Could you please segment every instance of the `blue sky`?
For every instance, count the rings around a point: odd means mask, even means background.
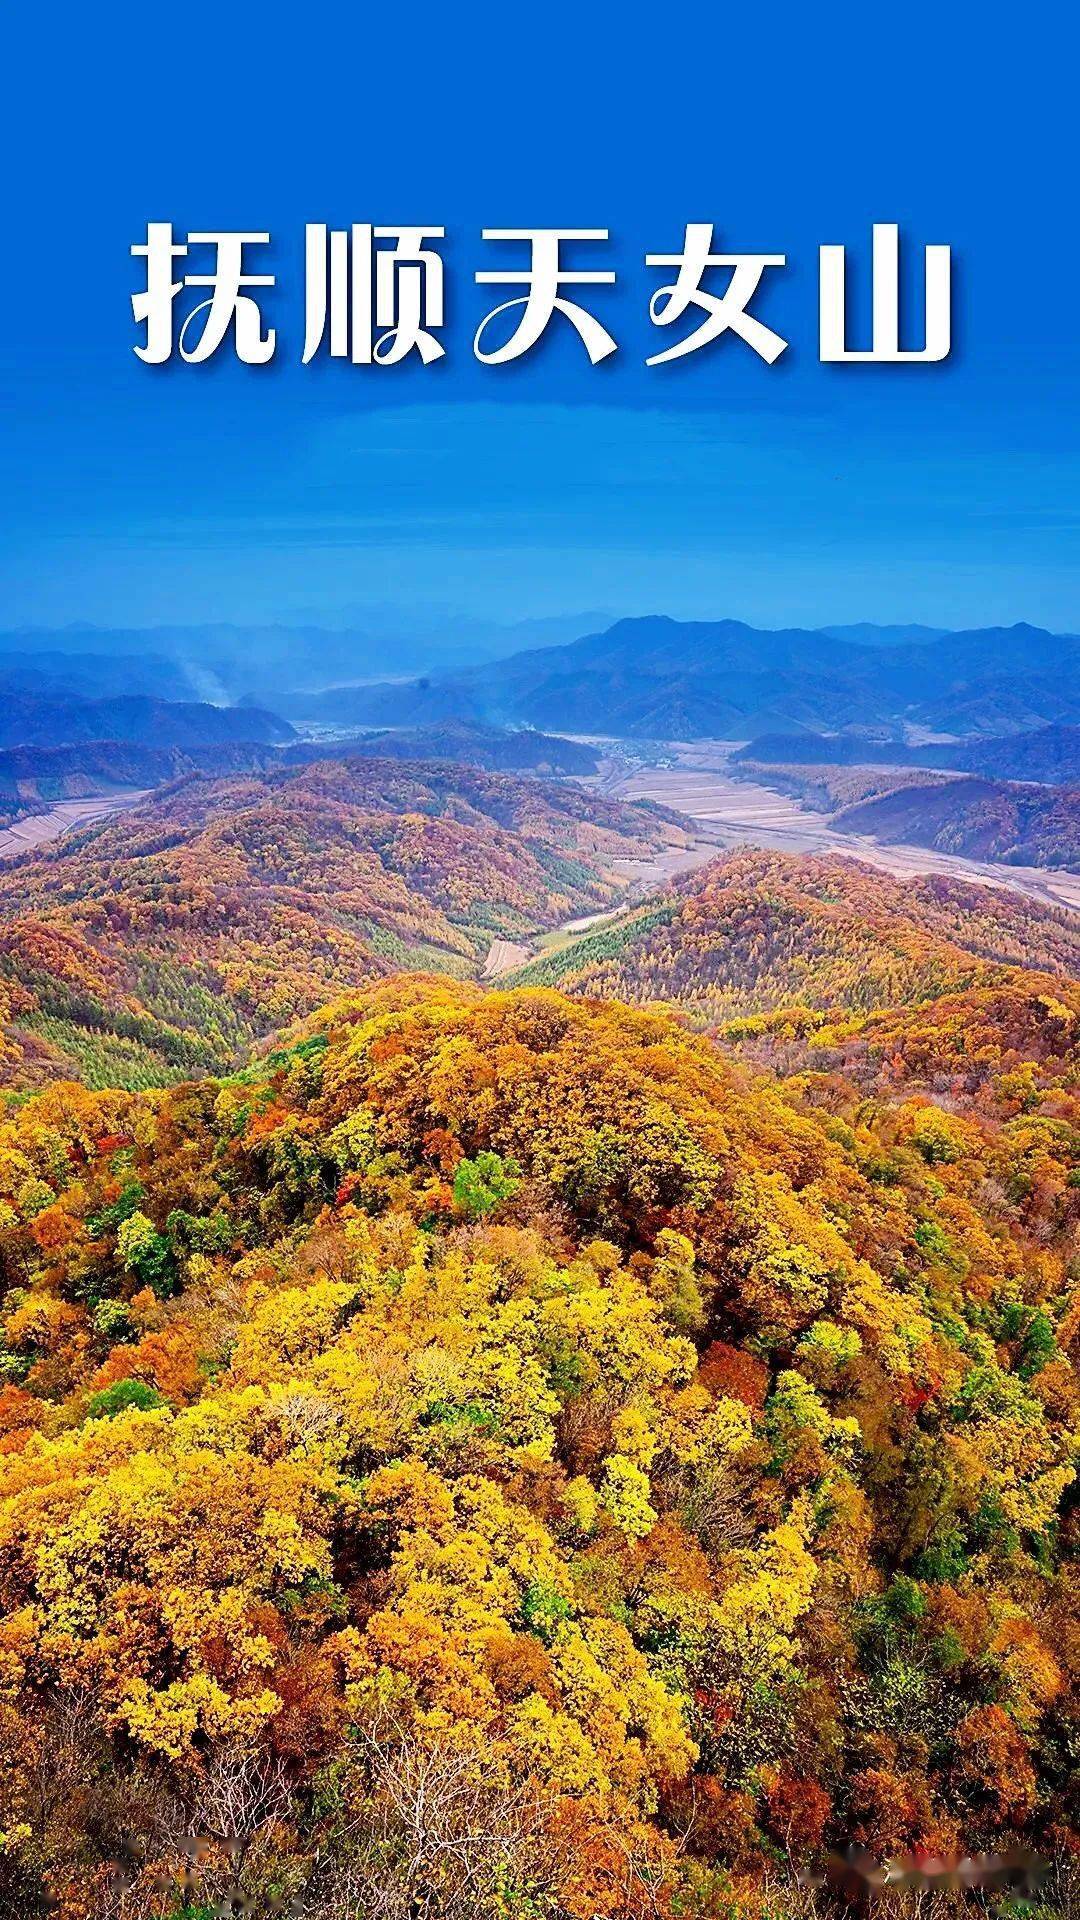
[[[447,8],[228,9],[225,21],[116,3],[94,14],[66,3],[8,27],[6,65],[16,78],[2,139],[8,188],[0,333],[0,625],[343,618],[371,604],[450,608],[507,620],[585,609],[743,617],[765,624],[873,619],[969,625],[1022,619],[1080,631],[1080,314],[1073,86],[1077,31],[1064,4],[1029,11],[1006,35],[982,6],[752,10],[559,6],[495,13],[468,27]],[[367,220],[447,226],[448,358],[432,368],[299,367],[303,223]],[[271,368],[144,366],[134,356],[129,300],[139,274],[127,251],[149,221],[272,230],[279,348]],[[816,361],[816,248],[840,240],[866,257],[873,220],[896,220],[912,243],[951,242],[957,279],[954,355],[939,368],[822,368]],[[595,299],[621,350],[593,369],[568,328],[513,368],[482,368],[471,358],[471,332],[496,295],[473,286],[482,226],[607,226],[618,284]],[[674,251],[686,220],[714,220],[725,247],[789,255],[761,311],[793,344],[771,370],[735,340],[667,369],[642,366],[661,339],[648,326],[644,251]]]

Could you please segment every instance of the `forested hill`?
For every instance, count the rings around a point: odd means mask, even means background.
[[[248,706],[226,707],[194,702],[174,702],[142,695],[121,695],[100,699],[5,693],[0,701],[0,748],[24,746],[52,747],[80,741],[137,743],[159,747],[197,747],[229,742],[283,743],[295,737],[294,727],[271,712]]]
[[[406,966],[475,974],[494,936],[515,936],[612,903],[623,889],[611,859],[644,856],[687,838],[674,816],[608,801],[573,787],[458,768],[354,759],[219,781],[189,778],[122,820],[80,834],[0,871],[0,995],[4,999],[5,1076],[19,1080],[83,1073],[95,1084],[143,1084],[226,1065],[247,1042],[316,1005],[332,991]]]
[[[280,749],[248,741],[226,742],[200,747],[163,746],[112,740],[88,740],[61,746],[23,746],[0,749],[0,826],[26,814],[44,811],[59,801],[134,789],[149,790],[198,772],[211,777],[260,771],[279,762]]]
[[[1064,977],[1080,976],[1080,918],[998,890],[936,877],[901,882],[860,863],[836,857],[811,859],[769,852],[736,852],[688,875],[666,892],[529,964],[515,977],[523,983],[561,986],[571,991],[641,1003],[668,1002],[702,1025],[783,1007],[872,1009],[914,1003],[994,978],[1013,966]]]
[[[1031,784],[894,767],[798,764],[772,765],[741,758],[732,773],[753,782],[763,781],[814,810],[828,812],[837,831],[868,837],[882,844],[919,846],[975,860],[1051,869],[1080,869],[1080,786]]]
[[[423,727],[393,731],[381,731],[339,746],[336,742],[332,751],[376,758],[442,760],[483,767],[490,770],[560,775],[588,775],[596,773],[601,755],[590,745],[525,727],[510,728],[456,719]],[[287,749],[283,757],[291,762],[317,757],[319,749],[310,743],[299,743]]]
[[[331,745],[301,739],[281,746],[252,739],[226,740],[209,745],[152,745],[116,740],[85,740],[62,746],[23,746],[0,749],[0,826],[64,799],[111,793],[127,788],[150,789],[198,772],[212,778],[238,773],[264,773],[290,766],[303,766],[326,758],[437,759],[496,770],[559,776],[595,774],[600,755],[586,745],[524,729],[513,730],[471,723],[453,723],[440,727],[379,734]]]
[[[981,774],[1000,780],[1080,785],[1080,727],[1057,725],[990,739],[956,740],[915,745],[855,733],[831,734],[805,733],[762,735],[734,753],[733,761],[778,765],[850,766],[873,765],[934,768]]]
[[[1065,1917],[1076,1822],[1078,1345],[1076,1072],[996,1073],[983,1111],[863,1086],[840,1071],[758,1080],[661,1012],[401,977],[338,1000],[240,1075],[145,1095],[52,1087],[0,1119],[0,1768],[4,1813],[0,1908],[18,1920],[53,1908],[70,1920],[247,1910],[471,1920],[792,1920],[818,1912],[807,1886],[841,1847],[919,1858],[1036,1852],[1053,1870],[1038,1903],[1001,1903],[1004,1914]],[[825,912],[832,883],[823,870],[805,892]]]
[[[1047,868],[1080,869],[1080,785],[1048,787],[976,778],[931,785],[907,785],[845,808],[834,817],[840,831],[868,835],[883,842],[912,844],[976,859]]]

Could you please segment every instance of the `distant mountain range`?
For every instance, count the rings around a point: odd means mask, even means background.
[[[820,630],[833,638],[867,646],[889,646],[912,643],[926,644],[948,633],[948,628],[911,624],[881,624],[863,622],[844,625],[826,625]]]
[[[457,717],[633,738],[741,738],[774,730],[827,732],[859,726],[885,729],[901,739],[907,726],[941,734],[1004,734],[1052,724],[1080,724],[1080,641],[1023,624],[867,645],[820,630],[759,630],[736,621],[685,622],[654,616],[626,621],[559,647],[534,649],[457,675],[356,688],[335,702],[351,725],[419,725]]]
[[[162,653],[145,651],[76,653],[25,644],[25,649],[7,650],[0,637],[0,702],[12,696],[102,698],[140,694],[173,701],[187,701],[205,696],[205,690],[195,685],[184,666]]]
[[[391,660],[398,674],[444,673],[516,653],[527,647],[556,646],[609,623],[611,616],[590,612],[511,622],[475,618],[448,610],[410,610],[375,604],[332,626],[305,622],[250,625],[215,623],[134,628],[84,626],[0,631],[0,690],[107,694],[115,692],[150,693],[165,698],[230,704],[246,699],[305,720],[323,717],[306,703],[327,691],[332,709],[340,687],[384,675]]]
[[[733,620],[686,622],[660,616],[626,619],[583,632],[584,616],[501,625],[453,616],[408,616],[385,609],[338,630],[312,626],[85,628],[0,633],[0,695],[7,715],[21,701],[142,697],[282,714],[294,725],[366,729],[431,727],[457,720],[633,738],[735,738],[771,733],[875,729],[902,742],[912,733],[995,736],[1080,723],[1080,640],[1027,625],[956,632],[913,625],[764,630]],[[191,736],[135,734],[112,727],[109,737],[153,739],[153,744],[187,743]],[[92,737],[70,718],[52,740]],[[200,740],[272,737],[231,732],[202,732]],[[32,735],[19,730],[18,739],[46,738],[49,722]],[[398,678],[377,679],[391,661]],[[16,738],[8,725],[0,744]]]

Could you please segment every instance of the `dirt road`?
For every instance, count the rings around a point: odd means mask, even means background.
[[[503,939],[497,939],[491,944],[480,978],[484,981],[490,981],[524,964],[533,957],[531,950],[525,946]]]

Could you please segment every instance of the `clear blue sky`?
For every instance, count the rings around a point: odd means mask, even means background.
[[[226,9],[227,18],[126,3],[90,10],[65,4],[9,21],[0,375],[3,438],[0,624],[335,618],[373,602],[443,606],[508,619],[588,608],[807,623],[866,618],[969,625],[1022,619],[1080,631],[1080,293],[1075,146],[1076,27],[1063,3],[1012,14],[1008,33],[985,5],[811,8],[566,6],[485,11],[481,27],[447,6]],[[450,304],[447,359],[431,370],[299,367],[303,223],[444,223]],[[133,355],[131,246],[152,218],[197,227],[270,228],[280,282],[278,358],[270,369],[143,367]],[[867,246],[873,220],[897,220],[911,240],[953,244],[958,284],[954,357],[936,369],[823,369],[816,361],[816,262],[821,241]],[[623,346],[594,370],[569,332],[512,369],[484,369],[471,359],[471,331],[491,300],[472,284],[483,226],[608,226],[619,287],[597,302]],[[771,370],[738,343],[650,372],[644,251],[672,249],[687,219],[711,219],[732,249],[786,251],[791,265],[762,311],[794,344]]]

